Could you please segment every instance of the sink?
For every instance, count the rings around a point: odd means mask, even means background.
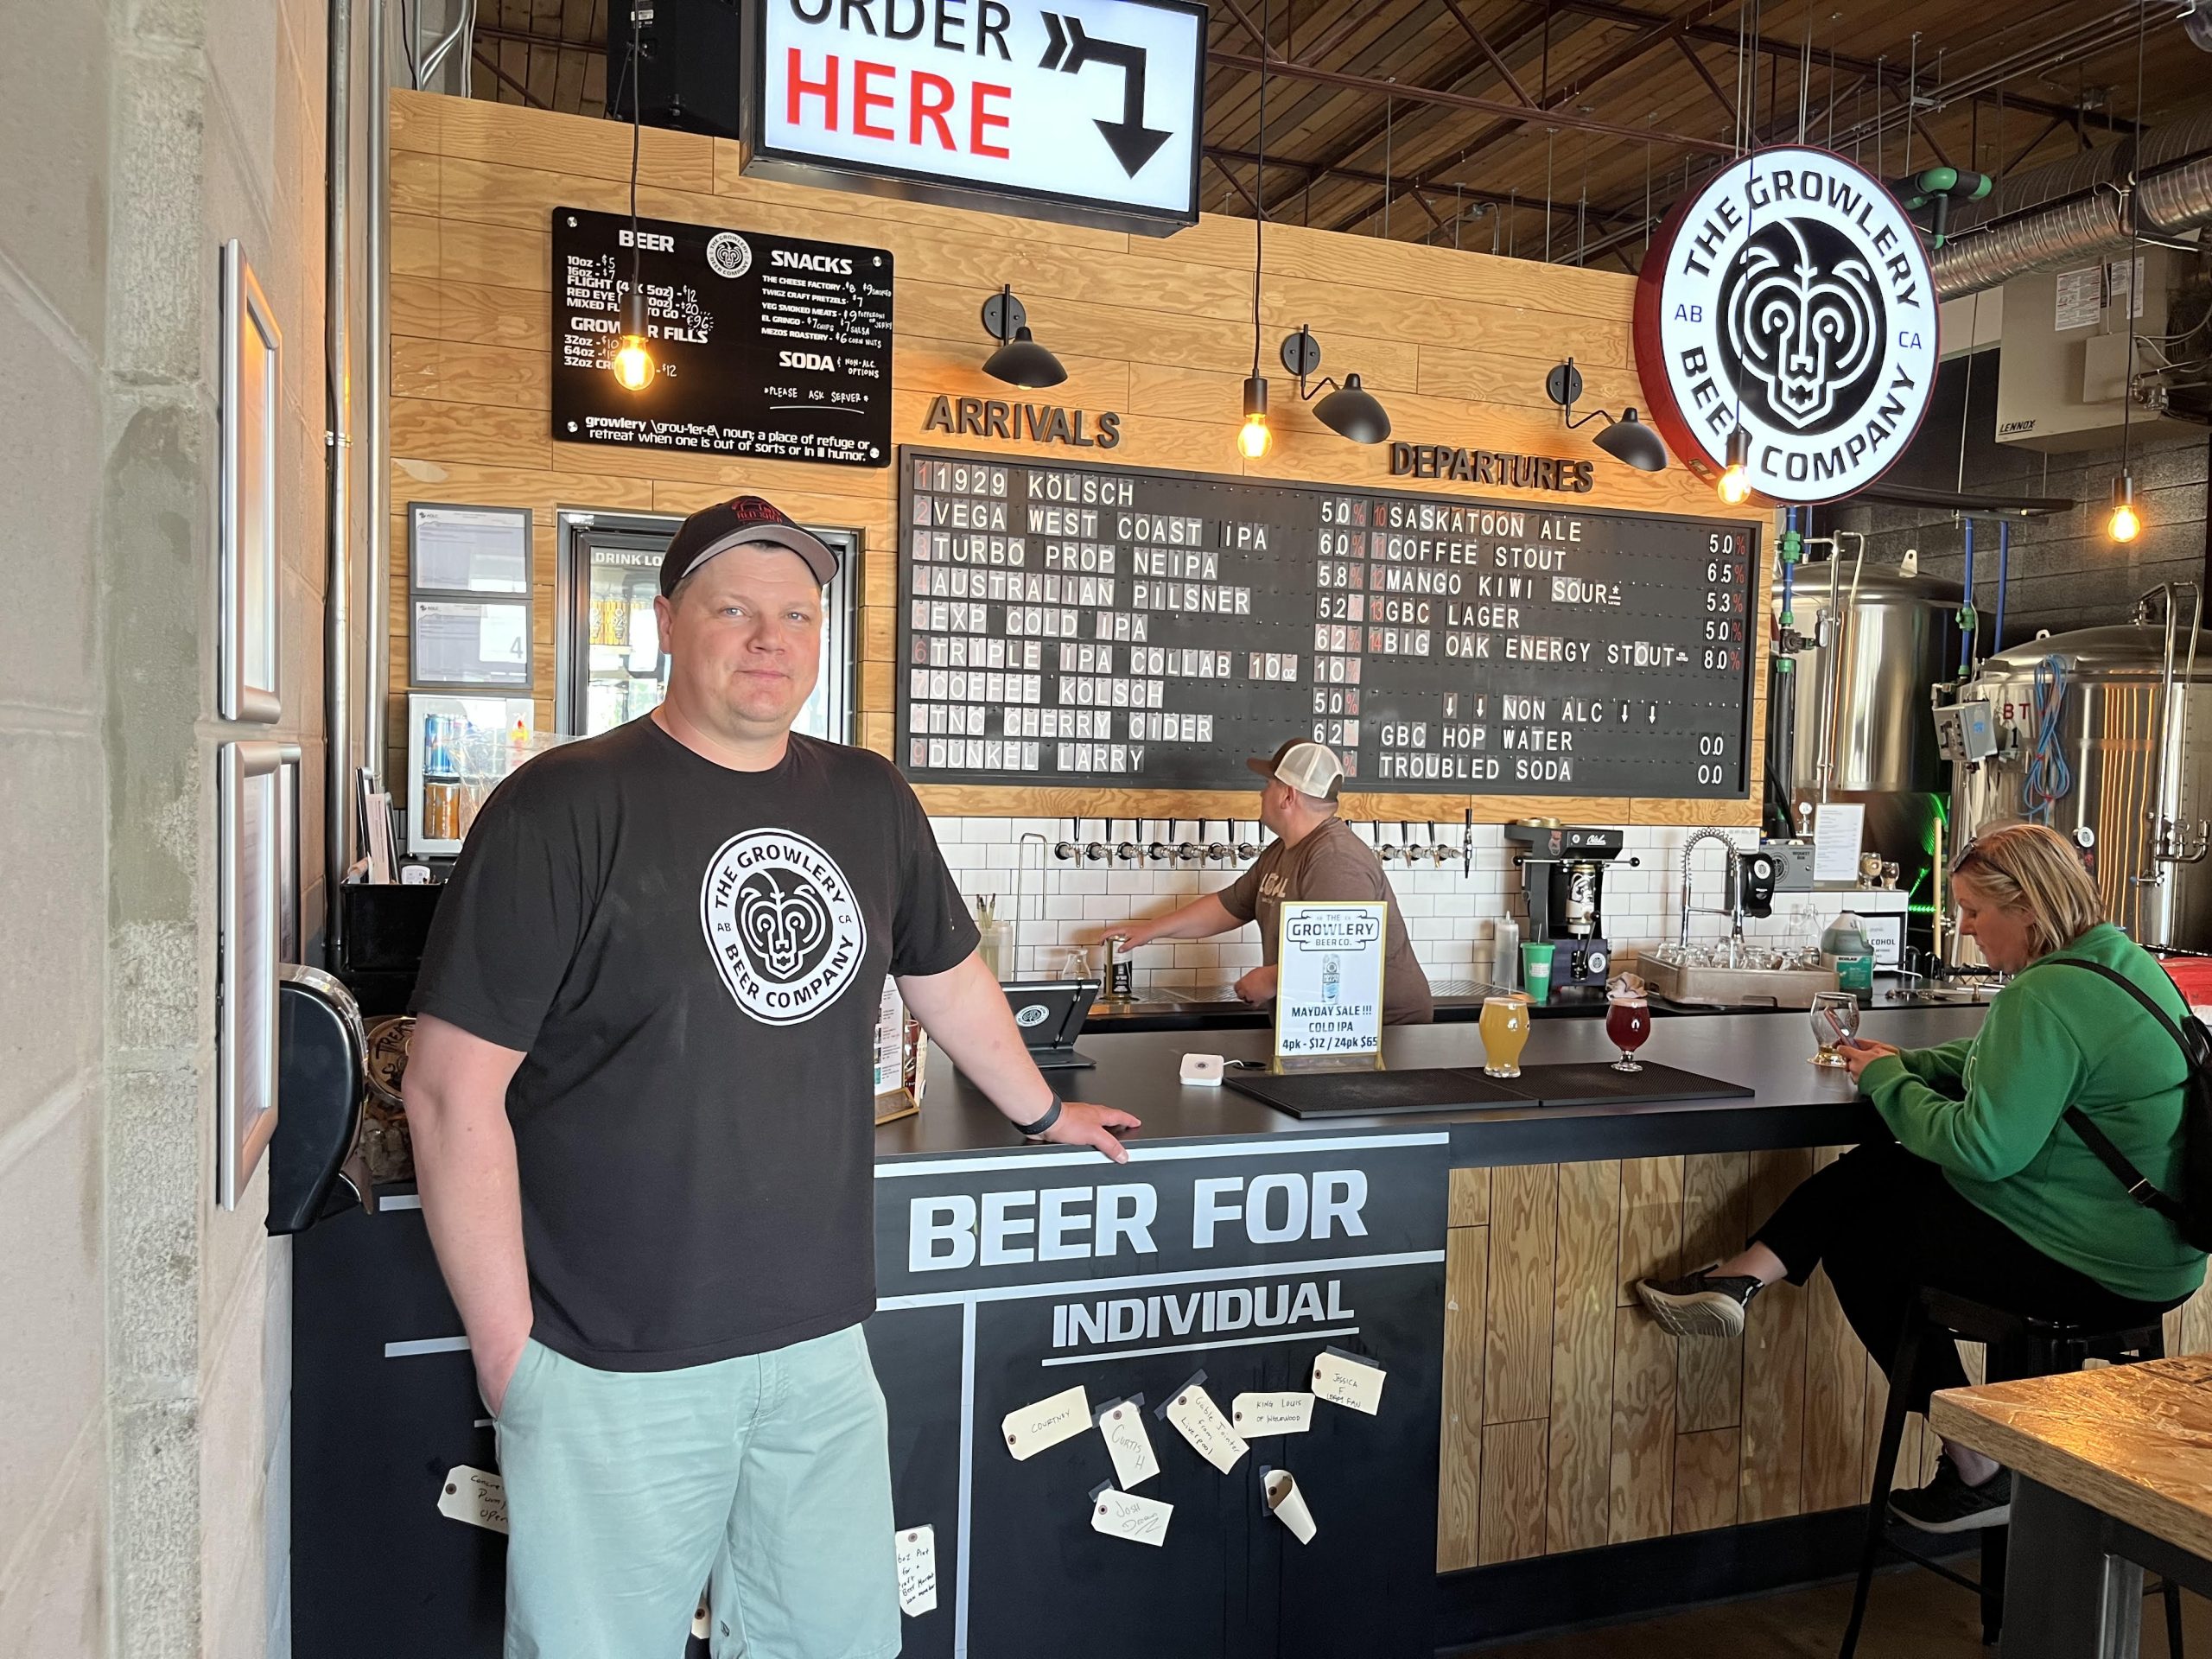
[[[1839,988],[1833,969],[1770,969],[1684,965],[1670,963],[1648,953],[1639,952],[1637,971],[1654,990],[1674,1002],[1724,1007],[1757,1006],[1809,1009],[1815,994]]]

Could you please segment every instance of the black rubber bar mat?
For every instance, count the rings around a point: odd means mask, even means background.
[[[1662,1101],[1751,1097],[1756,1092],[1752,1088],[1647,1061],[1637,1073],[1615,1071],[1608,1062],[1526,1065],[1512,1086],[1550,1106],[1649,1103]],[[1490,1082],[1478,1072],[1472,1074],[1480,1081]]]
[[[1224,1077],[1224,1085],[1300,1119],[1452,1110],[1537,1103],[1523,1077],[1520,1086],[1487,1077],[1478,1070],[1439,1069],[1379,1071],[1319,1071],[1279,1074],[1232,1071]]]

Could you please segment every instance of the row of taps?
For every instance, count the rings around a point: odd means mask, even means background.
[[[1262,849],[1255,841],[1239,833],[1246,820],[1101,819],[1103,840],[1083,841],[1083,818],[1071,818],[1070,837],[1054,844],[1053,854],[1059,861],[1090,863],[1220,864],[1251,862]],[[1457,844],[1440,838],[1435,822],[1422,826],[1399,821],[1395,842],[1384,840],[1382,822],[1373,822],[1369,838],[1383,865],[1400,863],[1410,870],[1424,863],[1440,868],[1456,860],[1465,870],[1471,866],[1471,828]],[[1196,840],[1147,839],[1147,825],[1153,825],[1170,839],[1184,823],[1192,825]],[[1116,823],[1132,825],[1134,839],[1115,839]],[[1217,822],[1228,840],[1206,840],[1209,829]],[[1416,842],[1414,830],[1426,827],[1427,842]],[[1257,837],[1262,827],[1255,822],[1250,823],[1250,836]]]

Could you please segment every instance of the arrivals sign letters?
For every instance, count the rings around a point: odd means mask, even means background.
[[[1816,148],[1785,147],[1757,151],[1738,159],[1675,208],[1655,240],[1639,277],[1635,311],[1637,361],[1653,418],[1670,449],[1695,474],[1712,480],[1725,465],[1730,437],[1739,425],[1748,437],[1747,467],[1755,492],[1774,502],[1835,500],[1872,483],[1903,454],[1930,402],[1938,363],[1937,296],[1918,232],[1883,184],[1847,161]]]

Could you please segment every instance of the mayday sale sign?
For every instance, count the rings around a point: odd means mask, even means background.
[[[1938,363],[1938,299],[1918,232],[1884,184],[1840,156],[1812,148],[1783,147],[1745,155],[1676,207],[1656,239],[1638,279],[1634,328],[1639,375],[1658,430],[1688,468],[1710,480],[1719,473],[1738,431],[1752,488],[1770,501],[1834,500],[1873,482],[1904,452],[1929,404]]]
[[[1192,0],[753,0],[748,77],[746,171],[818,184],[880,179],[887,190],[962,205],[1160,234],[1195,221],[1206,12]]]

